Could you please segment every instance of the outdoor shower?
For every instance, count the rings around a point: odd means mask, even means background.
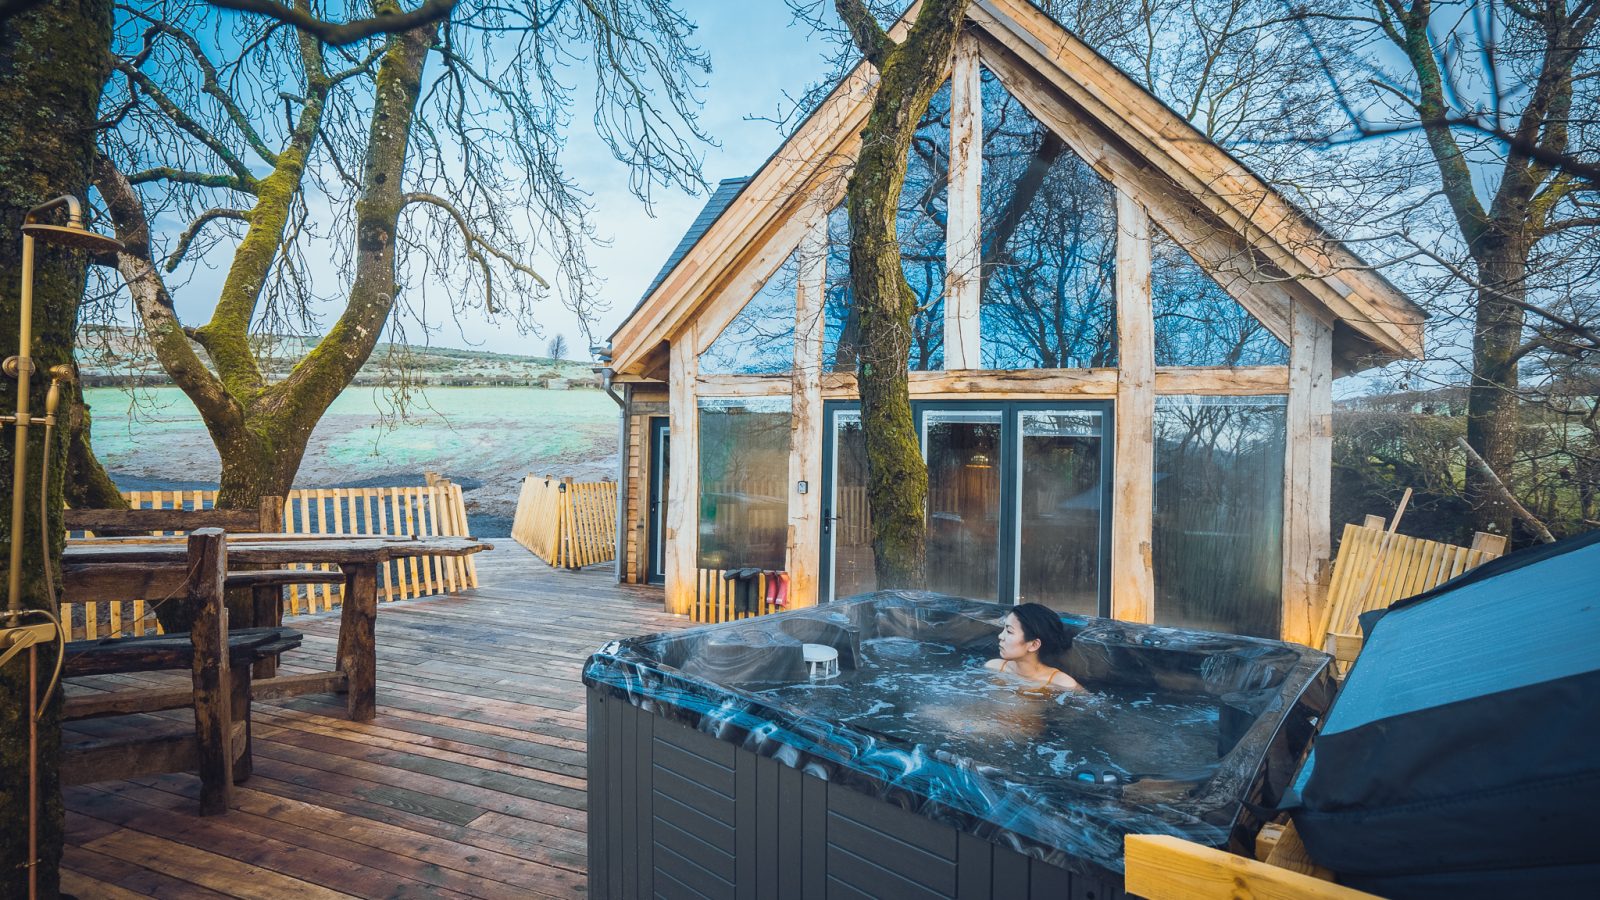
[[[80,203],[75,197],[64,195],[27,211],[23,224],[18,353],[0,364],[5,374],[18,380],[16,414],[0,416],[0,423],[15,426],[7,605],[0,622],[0,667],[26,649],[29,669],[28,708],[29,746],[29,839],[27,867],[30,899],[37,894],[38,721],[59,679],[68,637],[57,617],[49,610],[55,599],[47,563],[44,569],[50,599],[42,610],[22,607],[22,559],[28,430],[34,424],[45,428],[41,458],[40,529],[42,556],[48,556],[48,492],[44,481],[48,473],[51,434],[60,397],[61,383],[73,379],[70,367],[53,367],[43,417],[33,417],[30,408],[29,387],[34,368],[31,352],[32,339],[34,244],[35,240],[94,253],[114,252],[123,249],[119,241],[86,229]],[[43,693],[38,692],[38,647],[58,642],[54,669]],[[38,221],[45,213],[66,206],[69,218],[65,227]],[[45,620],[29,624],[30,617]]]

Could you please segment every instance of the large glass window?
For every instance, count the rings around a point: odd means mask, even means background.
[[[699,468],[698,567],[716,569],[753,567],[771,570],[784,570],[788,520],[788,476],[791,413],[788,397],[764,398],[702,398],[699,402]]]
[[[791,372],[793,367],[798,279],[798,253],[793,253],[769,278],[699,358],[699,372],[705,374],[781,374]]]
[[[1157,225],[1151,228],[1152,245],[1151,280],[1156,365],[1174,366],[1237,366],[1284,365],[1289,357],[1286,346],[1219,285],[1176,241]]]
[[[1284,397],[1223,397],[1159,396],[1154,420],[1155,464],[1153,543],[1156,623],[1275,638],[1280,632],[1282,562],[1283,478],[1286,426]]]
[[[935,94],[912,140],[896,225],[904,274],[917,299],[918,309],[913,321],[908,364],[912,370],[936,370],[944,367],[944,296],[946,265],[947,190],[950,154],[950,86],[948,82]],[[849,231],[847,214],[841,205],[830,215],[824,338],[824,367],[829,371],[856,372],[860,348],[857,321],[849,286]]]
[[[981,309],[980,320],[983,367],[993,369],[1115,366],[1115,283],[1116,221],[1114,188],[1014,98],[991,72],[982,71],[983,120]]]

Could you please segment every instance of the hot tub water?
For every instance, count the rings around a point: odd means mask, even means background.
[[[1208,695],[1109,688],[1086,692],[1021,690],[1023,683],[983,668],[988,655],[975,650],[960,651],[952,645],[893,636],[863,640],[861,665],[824,684],[785,684],[753,692],[775,704],[797,709],[909,747],[920,744],[962,759],[1006,767],[1014,780],[1044,788],[1076,787],[1089,780],[1073,773],[1111,772],[1123,783],[1146,777],[1200,781],[1210,777],[1218,765],[1219,702]]]

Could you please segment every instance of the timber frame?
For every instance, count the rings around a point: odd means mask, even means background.
[[[1393,359],[1421,357],[1423,312],[1302,212],[1137,84],[1026,0],[974,0],[953,60],[943,370],[910,373],[912,399],[1101,400],[1114,404],[1111,564],[1108,573],[1113,616],[1144,623],[1154,620],[1152,427],[1157,395],[1287,396],[1281,636],[1309,644],[1323,607],[1329,554],[1332,378]],[[697,401],[710,397],[788,396],[792,412],[788,546],[792,603],[817,601],[823,493],[798,486],[823,484],[823,401],[855,398],[854,376],[823,372],[823,252],[829,211],[840,201],[870,103],[876,73],[864,62],[851,72],[779,149],[698,232],[612,336],[610,365],[628,397],[619,504],[626,506],[619,571],[622,581],[645,581],[649,507],[648,428],[652,417],[669,417],[671,449],[663,558],[668,612],[687,612],[695,587],[697,504],[680,500],[697,496]],[[979,283],[970,273],[978,242],[982,112],[978,95],[980,65],[1116,190],[1116,329],[1121,363],[1115,368],[985,371],[979,365]],[[1288,365],[1231,368],[1155,366],[1151,290],[1151,226],[1161,226],[1235,300],[1288,348]],[[801,248],[792,375],[701,375],[698,358],[795,248]]]

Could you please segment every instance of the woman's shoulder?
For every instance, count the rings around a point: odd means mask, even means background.
[[[988,660],[985,664],[985,668],[992,671],[1004,671],[1006,661],[1002,659],[997,658]]]

